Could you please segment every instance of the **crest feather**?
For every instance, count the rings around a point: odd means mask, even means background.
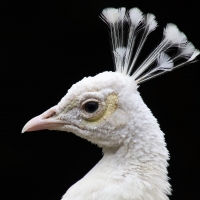
[[[169,23],[166,27],[163,32],[163,38],[161,42],[139,66],[135,67],[136,62],[147,38],[150,33],[155,30],[158,25],[154,15],[150,13],[145,15],[137,8],[133,8],[128,11],[124,8],[106,8],[101,12],[101,17],[106,23],[110,28],[112,44],[112,51],[114,55],[115,70],[126,75],[133,77],[136,82],[140,83],[172,70],[176,68],[190,63],[195,61],[196,57],[200,54],[199,50],[196,49],[192,43],[188,41],[186,35],[178,29],[178,28],[175,24]],[[164,52],[168,51],[172,47],[177,47],[177,53],[175,57],[171,57]],[[140,42],[137,42],[137,47],[135,47],[135,41],[139,32],[141,37]],[[128,35],[124,35],[125,31],[125,27],[128,23]],[[174,63],[179,59],[186,59],[177,65]],[[157,62],[157,66],[150,70],[149,69],[154,62]],[[124,41],[124,38],[127,38],[127,41]]]

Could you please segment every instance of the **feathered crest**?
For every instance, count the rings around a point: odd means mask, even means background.
[[[145,15],[137,8],[133,8],[128,11],[124,8],[114,9],[116,8],[107,8],[102,11],[100,16],[103,20],[110,28],[112,45],[112,49],[114,56],[114,60],[116,71],[133,77],[137,83],[141,83],[145,81],[167,72],[172,70],[176,68],[193,62],[200,53],[200,51],[196,49],[192,43],[188,41],[186,35],[179,30],[175,24],[169,23],[164,30],[163,34],[163,38],[161,42],[143,62],[143,63],[135,69],[135,64],[145,42],[148,36],[151,32],[155,30],[158,25],[154,15],[149,13]],[[176,56],[171,57],[165,53],[170,47],[176,47],[178,50]],[[141,39],[138,45],[135,48],[135,41],[138,33],[141,33]],[[176,66],[174,63],[181,58],[185,60],[180,62]],[[125,28],[128,24],[128,34],[125,35]],[[157,63],[153,68],[151,67],[153,63]],[[125,37],[127,41],[123,41]],[[133,49],[135,50],[133,54]]]

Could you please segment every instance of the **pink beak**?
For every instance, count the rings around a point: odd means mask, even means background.
[[[22,133],[27,132],[40,130],[49,129],[55,129],[61,126],[61,125],[67,123],[64,121],[62,121],[51,117],[55,114],[56,106],[54,106],[40,115],[36,116],[26,123],[22,130]]]

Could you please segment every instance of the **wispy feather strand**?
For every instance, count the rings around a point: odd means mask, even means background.
[[[188,64],[194,61],[199,54],[200,54],[199,50],[195,49],[194,45],[188,41],[186,36],[178,29],[176,25],[169,23],[164,30],[163,34],[163,38],[161,42],[150,54],[142,63],[141,65],[136,68],[135,67],[136,62],[148,36],[151,32],[155,30],[158,25],[155,18],[154,14],[148,14],[144,15],[138,8],[133,8],[126,12],[126,8],[121,8],[117,9],[113,8],[107,8],[102,11],[101,17],[103,20],[110,28],[112,44],[112,49],[114,56],[114,60],[116,71],[122,73],[126,75],[132,76],[137,83],[141,83],[162,74],[184,65]],[[170,47],[175,47],[178,49],[175,57],[170,57],[165,53]],[[135,53],[133,56],[133,50],[135,47],[135,42],[137,34],[142,31],[143,31],[140,42],[134,51]],[[124,41],[124,24],[127,23],[129,27],[129,31],[127,37],[127,42]],[[177,65],[173,63],[182,58],[182,59],[187,59]],[[154,68],[150,70],[149,69],[154,62],[158,62],[157,63]]]

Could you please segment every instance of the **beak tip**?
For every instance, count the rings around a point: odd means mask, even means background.
[[[27,130],[27,129],[26,125],[25,125],[22,130],[21,132],[22,134],[26,132]]]
[[[24,127],[21,132],[23,134],[25,132]]]

